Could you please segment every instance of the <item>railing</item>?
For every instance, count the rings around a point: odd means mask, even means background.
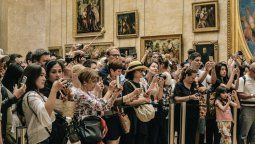
[[[175,137],[174,124],[174,110],[175,104],[173,103],[172,102],[169,106],[169,124],[169,144],[179,144],[179,142],[177,142],[177,138]],[[181,130],[178,136],[180,139],[180,144],[185,144],[185,137],[186,119],[186,102],[183,102],[181,105]],[[233,115],[234,125],[233,130],[232,134],[233,132],[232,138],[233,144],[237,144],[237,108],[234,108]],[[196,140],[196,143],[198,143],[198,140]]]

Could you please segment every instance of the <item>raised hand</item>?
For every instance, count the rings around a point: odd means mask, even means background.
[[[18,99],[25,93],[26,89],[26,85],[25,84],[21,84],[21,86],[22,87],[18,88],[17,84],[15,84],[13,92],[14,96]]]
[[[111,81],[109,85],[108,90],[113,91],[114,91],[117,85],[117,84],[116,80],[112,80],[114,81]]]

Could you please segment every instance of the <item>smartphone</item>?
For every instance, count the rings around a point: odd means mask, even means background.
[[[21,84],[26,84],[27,78],[28,77],[24,76],[23,77],[20,83]]]
[[[209,61],[214,61],[213,56],[209,56]]]
[[[120,76],[117,76],[116,79],[117,88],[120,89],[121,86],[120,81]]]

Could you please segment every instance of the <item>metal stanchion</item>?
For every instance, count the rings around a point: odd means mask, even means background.
[[[234,124],[233,131],[233,135],[232,140],[233,138],[232,142],[233,140],[233,144],[237,144],[237,108],[234,108],[233,115]]]
[[[174,103],[170,103],[169,106],[169,144],[176,144],[174,142],[175,138],[174,123]]]
[[[17,144],[26,144],[26,135],[27,127],[23,126],[18,126],[20,127],[16,127],[16,138]]]
[[[185,144],[185,136],[186,122],[186,102],[183,102],[181,105],[181,138],[180,136],[181,140],[181,144]]]

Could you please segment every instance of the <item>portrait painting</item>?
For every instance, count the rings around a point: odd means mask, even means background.
[[[104,0],[73,0],[73,33],[74,37],[91,37],[96,36],[101,34],[102,36],[102,33],[100,33],[104,26]]]
[[[122,55],[126,57],[128,56],[132,56],[135,60],[137,57],[136,47],[119,47],[119,50],[121,54]]]
[[[136,11],[130,11],[126,12],[118,12],[116,15],[117,21],[116,19],[117,25],[117,37],[120,38],[139,37],[138,36],[139,29],[138,22],[138,12]]]
[[[173,35],[155,36],[150,36],[142,37],[141,40],[141,47],[140,58],[142,58],[146,50],[150,52],[157,52],[163,54],[169,53],[171,55],[171,59],[175,59],[179,62],[181,62],[183,59],[182,40],[182,38],[180,34],[175,34],[177,35]]]
[[[204,65],[207,61],[211,60],[210,61],[214,60],[212,61],[218,62],[218,42],[216,41],[204,41],[200,42],[195,42],[194,41],[193,46],[196,51],[197,52],[201,54],[201,60]]]
[[[52,47],[48,47],[48,49],[51,55],[54,55],[58,57],[62,57],[63,55],[62,51],[62,47],[60,46],[54,46]]]
[[[210,1],[206,2],[197,2],[192,4],[192,10],[193,16],[192,14],[193,28],[193,32],[203,32],[214,31],[218,31],[219,29],[219,25],[218,8],[218,2],[216,1]]]
[[[240,0],[239,3],[240,18],[244,37],[248,47],[248,52],[249,50],[251,56],[252,55],[255,53],[255,19],[255,1],[253,0]]]

